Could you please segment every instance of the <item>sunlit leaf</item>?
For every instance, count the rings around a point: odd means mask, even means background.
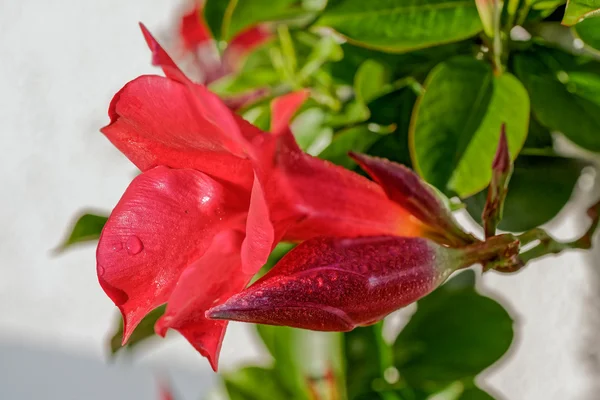
[[[510,151],[514,160],[526,140],[529,115],[529,101],[527,93],[519,81],[509,73],[495,75],[488,64],[469,58],[461,57],[442,63],[432,70],[425,83],[425,92],[419,99],[413,112],[410,135],[411,157],[416,171],[430,183],[443,191],[455,192],[462,197],[467,197],[485,188],[491,179],[491,167],[500,134],[501,125],[505,122]]]

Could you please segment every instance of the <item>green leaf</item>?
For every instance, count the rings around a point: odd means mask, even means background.
[[[297,394],[295,398],[308,399],[310,397],[307,384],[308,378],[304,376],[302,363],[304,350],[302,346],[301,337],[301,332],[293,328],[281,326],[256,325],[256,328],[263,342],[274,359],[273,373],[277,376],[281,383],[289,392]]]
[[[155,336],[154,326],[157,320],[164,314],[167,305],[163,305],[153,310],[145,316],[135,329],[125,346],[121,346],[123,331],[123,323],[120,313],[118,316],[118,321],[117,326],[109,342],[112,355],[113,355],[122,350],[130,351],[135,347],[142,343],[147,343],[148,339],[154,338]]]
[[[362,125],[346,129],[336,133],[331,142],[319,155],[319,158],[325,159],[349,169],[355,168],[356,164],[348,155],[348,151],[364,152],[383,136],[382,134],[372,131],[370,125]]]
[[[326,115],[322,109],[318,108],[311,108],[301,112],[295,117],[291,124],[292,131],[300,147],[308,153],[312,155],[317,155],[331,143],[333,135],[333,129],[325,125]]]
[[[470,270],[462,273],[417,303],[418,307],[417,311],[395,341],[394,346],[396,364],[401,376],[414,388],[427,388],[432,391],[440,389],[457,380],[471,379],[499,359],[509,348],[513,338],[513,321],[504,308],[492,299],[478,294],[473,287],[474,273]]]
[[[599,51],[600,49],[600,18],[596,17],[591,18],[587,18],[577,24],[573,27],[573,31],[577,37],[578,37],[587,45],[593,49]]]
[[[385,385],[384,376],[386,369],[392,366],[393,356],[391,348],[384,340],[382,334],[383,322],[366,327],[357,328],[352,331],[343,334],[346,365],[346,380],[349,399],[359,398],[364,395],[370,393],[374,385],[377,385],[378,381]]]
[[[297,0],[272,0],[265,4],[264,0],[206,0],[204,7],[204,17],[215,39],[220,40],[229,41],[242,31],[255,25],[262,22],[271,21],[295,17],[305,12]]]
[[[224,374],[223,379],[225,387],[229,396],[230,400],[262,400],[285,399],[296,399],[293,394],[287,391],[282,385],[276,372],[272,369],[257,367],[246,367],[231,373]]]
[[[386,69],[384,65],[374,60],[369,59],[362,63],[356,74],[354,86],[357,100],[365,104],[367,104],[378,97],[387,92],[391,89],[390,82],[390,72]]]
[[[506,122],[506,130],[511,154],[514,159],[525,142],[529,116],[529,101],[527,93],[521,84],[513,75],[506,73],[499,76],[494,75],[489,65],[471,58],[461,57],[440,64],[430,73],[425,83],[425,93],[421,95],[413,112],[410,134],[411,157],[416,171],[426,180],[441,190],[454,192],[464,198],[485,188],[491,179],[491,167],[497,145],[502,124]]]
[[[553,154],[553,140],[550,131],[539,123],[533,116],[530,116],[530,123],[529,130],[525,144],[523,149],[521,153],[522,155],[528,151],[544,151]]]
[[[571,70],[575,67],[575,60],[570,56],[562,52],[536,47],[534,52],[522,53],[515,55],[514,62],[514,70],[527,89],[531,99],[532,110],[538,121],[547,128],[561,132],[568,138],[580,146],[593,151],[600,151],[600,103],[596,103],[598,96],[594,89],[600,86],[600,78],[594,74]],[[568,57],[564,61],[560,57]]]
[[[509,184],[507,196],[505,201],[503,217],[499,225],[499,229],[507,231],[520,232],[529,230],[548,222],[558,214],[569,200],[585,163],[580,160],[555,156],[531,155],[523,155],[517,159],[512,177]],[[466,200],[467,208],[472,217],[479,223],[488,192],[485,190]]]
[[[108,218],[109,217],[92,214],[87,214],[87,213],[80,216],[75,223],[68,238],[57,248],[57,251],[61,252],[74,245],[80,243],[94,241],[98,240],[102,230]]]
[[[352,43],[389,52],[405,52],[445,43],[454,42],[476,35],[482,28],[474,0],[407,0],[403,1],[391,0],[338,0],[329,4],[315,25],[331,27],[346,37]]]
[[[573,25],[577,23],[582,19],[595,13],[600,7],[600,0],[570,0],[567,2],[567,6],[562,22],[563,24],[569,26]]]

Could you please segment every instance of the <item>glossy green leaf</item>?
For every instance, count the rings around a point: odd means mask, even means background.
[[[575,67],[575,60],[569,60],[570,55],[537,47],[535,52],[516,54],[514,61],[514,70],[526,87],[531,99],[532,110],[538,121],[549,129],[558,131],[580,146],[593,151],[600,151],[600,103],[596,103],[598,96],[594,89],[600,86],[600,82],[595,74],[584,73],[570,70]],[[573,80],[569,79],[571,75],[575,76]],[[567,58],[564,62],[559,57]]]
[[[418,309],[394,343],[395,361],[402,377],[414,388],[440,389],[457,380],[470,379],[497,361],[509,348],[513,338],[513,321],[504,308],[493,299],[480,295],[474,288],[474,272],[469,270],[461,273],[446,284],[418,302]]]
[[[316,23],[317,26],[331,27],[344,36],[352,43],[389,52],[403,52],[461,40],[476,35],[482,28],[474,0],[407,0],[403,1],[391,0],[339,0],[330,3]]]
[[[263,0],[206,0],[204,7],[204,17],[215,39],[220,40],[229,41],[239,33],[248,28],[262,22],[271,21],[293,17],[301,15],[304,11],[300,4],[297,0],[270,0],[267,5]]]
[[[586,45],[597,51],[600,51],[600,17],[590,17],[592,18],[587,18],[582,21],[574,26],[573,30],[576,36],[580,38]]]
[[[63,251],[73,245],[80,243],[94,241],[99,239],[102,230],[108,218],[109,217],[86,213],[80,216],[72,227],[71,232],[67,239],[57,248],[57,251]]]
[[[350,169],[354,168],[356,164],[348,155],[348,151],[364,152],[382,137],[382,133],[375,132],[371,130],[369,125],[361,125],[355,127],[349,128],[336,133],[331,142],[319,155],[319,157]]]
[[[293,400],[298,398],[289,392],[282,386],[278,376],[273,369],[257,367],[246,367],[231,373],[224,374],[223,379],[226,390],[230,400],[263,400],[286,399]]]
[[[567,5],[564,16],[562,22],[565,25],[570,26],[578,23],[581,19],[596,13],[600,6],[600,0],[568,0]]]
[[[555,156],[531,155],[523,155],[517,159],[505,202],[503,218],[499,225],[499,229],[507,231],[519,232],[529,230],[539,226],[549,221],[559,213],[571,197],[575,185],[585,164],[580,160]],[[481,221],[481,214],[486,201],[487,191],[485,190],[466,200],[467,208],[472,217],[479,222]]]
[[[502,124],[506,122],[506,130],[511,154],[514,160],[526,140],[529,114],[529,101],[527,93],[521,84],[513,75],[506,73],[496,77],[487,63],[464,57],[460,57],[440,64],[430,73],[425,83],[425,92],[419,99],[413,113],[410,134],[411,157],[416,171],[426,180],[441,190],[454,192],[464,198],[485,188],[491,179],[491,167],[497,145]]]
[[[154,326],[157,320],[164,314],[166,308],[163,304],[146,315],[138,325],[130,337],[126,345],[122,347],[121,345],[123,332],[123,322],[120,314],[118,315],[117,320],[118,321],[116,329],[112,335],[109,343],[111,352],[113,355],[122,350],[130,350],[142,343],[147,343],[148,340],[156,337],[154,329]]]
[[[531,115],[529,129],[526,141],[521,154],[529,152],[530,153],[537,153],[542,152],[552,156],[553,152],[553,141],[551,133],[547,128],[543,126]]]
[[[350,400],[364,396],[372,391],[374,385],[377,385],[379,380],[384,385],[384,374],[387,368],[391,367],[393,362],[393,355],[391,347],[384,340],[382,334],[383,323],[381,322],[374,325],[353,329],[355,330],[343,334],[346,365],[346,377],[348,396]]]

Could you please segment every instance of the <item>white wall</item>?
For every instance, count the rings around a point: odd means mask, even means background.
[[[170,340],[158,350],[131,363],[109,365],[104,362],[106,332],[114,321],[114,309],[96,282],[93,247],[85,247],[54,258],[49,251],[61,240],[66,226],[81,207],[90,206],[106,210],[116,203],[136,169],[109,144],[97,129],[107,122],[106,109],[113,94],[127,81],[143,73],[159,72],[150,66],[150,57],[136,25],[141,20],[160,35],[171,20],[175,1],[141,0],[59,0],[52,2],[29,0],[0,0],[0,8],[0,342],[0,399],[25,400],[43,395],[45,399],[155,399],[155,376],[166,368],[185,399],[191,399],[206,391],[214,377],[205,361],[181,340]],[[582,399],[594,381],[592,368],[598,348],[594,335],[598,317],[598,272],[592,268],[599,262],[575,253],[533,265],[526,271],[512,278],[491,273],[484,278],[486,288],[507,300],[518,318],[519,339],[510,356],[487,377],[486,383],[509,399]],[[246,326],[233,324],[223,347],[222,366],[226,368],[256,358],[259,352]],[[557,229],[563,236],[573,234],[580,220],[568,217]]]

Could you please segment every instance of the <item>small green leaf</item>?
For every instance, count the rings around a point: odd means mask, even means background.
[[[563,17],[562,24],[569,26],[573,25],[577,23],[582,19],[594,14],[600,7],[600,0],[568,0],[566,9]]]
[[[406,0],[400,2],[396,0],[338,0],[329,4],[315,25],[330,27],[348,38],[350,42],[370,48],[399,53],[446,43],[458,41],[476,35],[482,28],[474,0]]]
[[[154,329],[154,326],[157,320],[164,314],[166,308],[165,304],[153,310],[145,316],[133,332],[125,346],[121,346],[123,333],[123,320],[119,312],[117,326],[109,342],[112,355],[113,355],[122,350],[131,351],[135,347],[142,343],[147,343],[148,339],[156,337]]]
[[[272,369],[257,367],[246,367],[231,373],[224,374],[223,379],[230,400],[263,400],[286,399],[295,399],[294,394],[289,392],[282,386],[277,373]]]
[[[386,69],[384,65],[374,60],[369,59],[362,63],[357,72],[355,78],[354,86],[357,100],[364,104],[368,104],[373,100],[389,91],[391,89],[390,82],[390,72]]]
[[[492,172],[491,167],[499,137],[501,126],[505,122],[510,152],[513,159],[517,156],[526,139],[529,115],[529,101],[527,93],[521,84],[513,75],[506,73],[499,76],[493,75],[490,65],[470,58],[460,57],[440,64],[430,73],[424,85],[426,90],[420,97],[413,112],[410,134],[411,157],[416,171],[426,180],[443,191],[455,192],[463,198],[480,191],[488,185]]]
[[[369,129],[369,125],[362,125],[350,128],[337,132],[331,142],[319,155],[319,158],[325,159],[349,169],[355,168],[356,164],[348,155],[348,151],[364,152],[383,136],[381,133],[374,132]]]
[[[554,156],[532,155],[523,155],[517,159],[512,177],[508,188],[508,192],[504,207],[503,218],[499,225],[499,229],[507,231],[520,232],[529,230],[548,222],[558,214],[569,200],[585,163],[579,160]],[[467,208],[472,217],[477,221],[481,221],[481,213],[486,200],[486,192],[485,190],[466,200]]]
[[[596,102],[599,96],[594,90],[600,86],[600,78],[594,74],[574,71],[576,60],[568,54],[559,51],[535,47],[535,51],[515,55],[514,64],[514,70],[526,87],[531,99],[532,110],[538,121],[547,128],[561,132],[568,138],[580,146],[593,151],[600,151],[600,103]]]
[[[57,248],[57,251],[63,251],[75,244],[86,242],[95,241],[99,239],[102,230],[108,218],[109,217],[92,214],[88,214],[86,213],[79,217],[75,223],[68,238]]]
[[[504,308],[492,299],[478,294],[472,285],[474,272],[469,270],[462,273],[417,303],[418,309],[394,343],[395,361],[401,376],[414,388],[426,388],[431,391],[439,390],[457,380],[471,379],[498,360],[509,348],[513,338],[513,321]]]
[[[326,114],[321,108],[311,108],[301,112],[295,117],[291,124],[291,129],[300,147],[308,153],[312,155],[317,155],[331,143],[333,135],[333,129],[325,125]]]

